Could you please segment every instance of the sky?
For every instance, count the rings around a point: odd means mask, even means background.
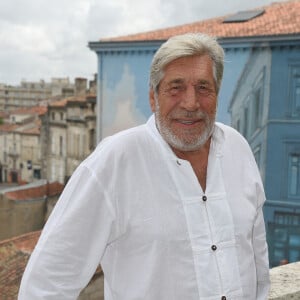
[[[271,4],[274,0],[184,0],[105,0],[11,0],[9,1],[0,1],[0,83],[17,85],[23,80],[30,81],[51,80],[51,78],[58,78],[68,77],[72,81],[77,77],[84,77],[91,80],[97,71],[97,58],[95,53],[88,48],[88,42],[97,41],[103,38],[120,36],[174,26],[181,25],[251,9]],[[276,0],[282,2],[287,0]]]

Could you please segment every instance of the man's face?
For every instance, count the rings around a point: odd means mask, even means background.
[[[159,85],[158,92],[150,91],[150,103],[152,111],[155,113],[156,123],[161,134],[168,144],[175,149],[181,151],[194,151],[198,150],[209,140],[214,126],[217,102],[217,97],[213,72],[213,63],[211,59],[207,54],[200,56],[193,56],[180,58],[168,64],[164,70],[164,76]]]

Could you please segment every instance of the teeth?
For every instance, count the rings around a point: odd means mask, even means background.
[[[195,123],[192,121],[180,121],[180,123],[189,125]]]

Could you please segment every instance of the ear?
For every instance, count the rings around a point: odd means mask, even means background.
[[[156,107],[155,102],[155,94],[152,88],[151,88],[149,92],[149,97],[150,107],[153,113],[154,111],[155,113],[155,105]]]

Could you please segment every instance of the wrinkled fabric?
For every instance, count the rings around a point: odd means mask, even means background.
[[[102,141],[95,150],[76,170],[67,184],[46,225],[24,273],[19,294],[19,300],[41,300],[76,299],[81,291],[88,283],[100,263],[105,276],[105,300],[157,300],[161,299],[220,300],[223,296],[231,300],[244,300],[267,299],[269,283],[268,257],[262,208],[265,198],[262,184],[256,164],[247,142],[234,129],[216,122],[209,155],[206,190],[202,190],[189,162],[176,157],[157,131],[153,115],[146,124],[119,133]]]

